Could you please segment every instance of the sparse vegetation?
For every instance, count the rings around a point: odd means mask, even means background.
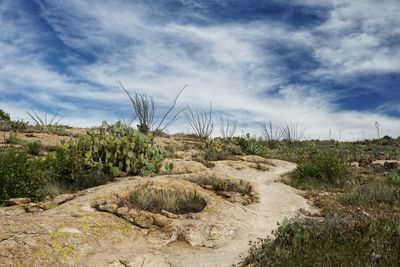
[[[153,97],[147,94],[135,92],[132,94],[127,90],[121,82],[117,82],[125,93],[126,93],[130,100],[133,107],[133,115],[125,122],[125,126],[129,126],[133,121],[138,120],[138,124],[137,127],[140,132],[146,134],[150,132],[156,135],[158,135],[165,131],[167,128],[177,120],[180,114],[186,110],[186,108],[180,110],[172,115],[171,114],[175,108],[178,99],[181,94],[187,86],[186,84],[178,93],[175,97],[174,101],[170,108],[164,114],[159,122],[156,121],[155,116],[156,108],[155,103]]]
[[[137,188],[130,194],[127,201],[130,208],[132,208],[149,211],[155,213],[159,213],[163,210],[177,214],[181,214],[199,212],[203,210],[207,203],[203,197],[195,191],[191,191],[168,189],[159,189],[147,184]]]
[[[206,111],[194,111],[189,107],[187,108],[187,112],[185,112],[185,115],[192,129],[197,137],[203,140],[207,140],[211,135],[213,131],[214,127],[214,122],[212,114],[212,105],[210,102],[210,108],[208,112]]]
[[[387,219],[379,220],[367,218],[355,218],[350,223],[343,217],[336,216],[334,217],[329,217],[322,222],[314,219],[310,219],[304,220],[296,219],[284,222],[274,234],[274,237],[260,240],[254,243],[246,259],[243,261],[242,266],[398,266],[400,258],[400,233],[398,221],[400,219],[395,217]]]
[[[239,180],[225,179],[221,179],[211,175],[199,175],[201,176],[196,176],[188,178],[188,180],[199,185],[204,188],[218,192],[221,191],[236,192],[240,193],[244,195],[250,195],[251,191],[252,191],[252,187],[250,183],[241,179]]]

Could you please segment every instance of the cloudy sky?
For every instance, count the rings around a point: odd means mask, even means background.
[[[340,130],[344,139],[356,139],[364,137],[376,137],[375,121],[379,121],[383,134],[400,136],[400,0],[293,0],[289,1],[267,0],[124,0],[115,1],[49,0],[0,0],[0,107],[16,118],[27,118],[25,110],[34,109],[40,113],[55,112],[60,106],[65,117],[63,122],[75,126],[93,126],[105,119],[112,122],[130,111],[130,103],[115,81],[120,80],[128,89],[145,92],[154,97],[161,113],[172,101],[175,95],[184,85],[189,85],[179,100],[179,106],[189,105],[197,109],[207,109],[212,100],[216,118],[227,117],[237,120],[241,132],[256,132],[260,125],[267,122],[279,123],[290,122],[305,128],[307,138],[328,138],[330,130],[333,138],[338,138]],[[190,131],[187,123],[182,118],[169,131]]]

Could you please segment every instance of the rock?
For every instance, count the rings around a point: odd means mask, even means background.
[[[62,233],[77,234],[81,234],[83,233],[79,230],[75,228],[71,227],[63,227],[59,229],[56,231]]]
[[[190,223],[179,227],[175,229],[177,235],[180,240],[188,242],[192,246],[196,246],[212,248],[215,247],[220,240],[225,237],[225,233],[227,232],[226,226],[222,224],[208,224],[194,223]]]
[[[163,210],[161,210],[161,214],[169,218],[174,219],[178,219],[179,217],[179,216],[173,213]]]
[[[172,163],[173,165],[173,169],[171,173],[172,174],[181,174],[192,173],[203,172],[208,170],[206,166],[199,162],[193,161],[189,161],[177,159],[173,159],[175,160],[168,160],[164,161],[163,165],[160,171],[161,173],[166,174],[170,174],[166,171],[165,166],[168,164]]]
[[[160,227],[164,227],[170,224],[172,220],[167,217],[159,214],[153,214],[153,218],[154,222],[153,223],[158,226]]]
[[[154,221],[152,214],[144,211],[140,211],[132,209],[133,210],[130,210],[127,216],[131,217],[133,219],[133,223],[138,226],[142,228],[150,228]]]
[[[58,205],[60,205],[75,198],[76,195],[74,194],[62,194],[57,196],[53,199],[53,203],[54,202]]]
[[[15,205],[16,206],[5,207],[0,209],[0,217],[5,216],[16,216],[27,213],[26,212],[25,209],[23,206]],[[0,239],[1,241],[1,236]]]
[[[118,207],[119,206],[115,203],[112,203],[106,202],[106,204],[102,204],[97,207],[98,210],[102,211],[106,211],[111,213],[116,214]]]
[[[8,200],[7,203],[8,206],[13,206],[18,205],[20,206],[28,204],[31,202],[31,199],[27,198],[12,198]]]
[[[123,217],[121,216],[125,216],[127,213],[128,215],[129,209],[128,207],[121,207],[117,209],[116,212],[117,215]]]
[[[25,211],[29,213],[37,213],[43,211],[43,209],[37,204],[39,203],[30,203],[26,205],[25,206]]]
[[[359,166],[359,162],[351,162],[350,165],[351,167],[358,168]]]

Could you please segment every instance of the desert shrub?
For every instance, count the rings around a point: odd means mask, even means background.
[[[190,191],[167,189],[160,189],[154,188],[148,185],[144,185],[134,190],[129,196],[128,201],[129,205],[133,208],[158,213],[163,210],[177,214],[181,214],[193,212],[199,212],[203,210],[206,205],[206,200],[195,191]]]
[[[361,185],[357,186],[348,194],[342,197],[342,202],[349,205],[353,205],[367,207],[373,207],[378,206],[383,204],[390,205],[400,205],[400,188],[397,186],[393,186],[380,183],[368,183]]]
[[[274,234],[274,237],[263,239],[253,243],[248,255],[242,263],[242,266],[398,266],[400,259],[400,231],[398,221],[399,218],[393,218],[377,220],[372,219],[360,221],[353,224],[348,224],[339,218],[328,218],[322,223],[315,220],[302,220],[296,219],[289,221],[285,221]]]
[[[219,139],[210,139],[205,141],[204,146],[204,159],[208,161],[226,160],[227,159],[232,155],[230,151],[226,148],[226,144],[224,143]]]
[[[323,151],[315,152],[303,155],[298,162],[297,168],[292,172],[291,177],[292,182],[296,185],[300,185],[315,184],[341,186],[344,180],[344,176],[346,175],[346,166],[343,159],[339,153],[335,151],[328,151]]]
[[[33,142],[27,143],[28,152],[33,155],[39,155],[40,152],[42,148],[42,143],[39,141],[35,141]]]
[[[19,197],[28,197],[36,200],[41,197],[40,190],[51,178],[51,174],[48,167],[47,162],[41,159],[32,158],[28,158],[27,152],[24,150],[9,149],[0,151],[0,203],[1,203],[10,198]]]
[[[252,187],[250,183],[242,179],[238,180],[225,179],[221,179],[211,175],[201,175],[187,178],[188,180],[201,186],[201,187],[215,191],[223,191],[236,192],[240,193],[244,195],[249,195],[252,190]]]

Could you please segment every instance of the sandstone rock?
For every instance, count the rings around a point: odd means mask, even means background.
[[[128,216],[132,218],[134,224],[142,228],[150,228],[154,221],[152,214],[144,211],[141,211],[132,209],[132,210],[129,211]]]
[[[27,198],[12,198],[8,200],[7,205],[9,206],[13,206],[17,205],[21,206],[22,205],[29,204],[31,201],[31,199]]]
[[[116,214],[122,217],[123,216],[124,216],[129,212],[129,208],[127,207],[121,207],[116,210]]]
[[[172,220],[167,217],[159,214],[153,214],[153,218],[154,222],[153,223],[158,226],[160,227],[164,227],[170,224]]]
[[[174,219],[178,219],[179,217],[179,216],[173,213],[163,210],[161,210],[161,214],[169,218]]]
[[[54,202],[58,205],[60,205],[75,198],[76,195],[74,194],[62,194],[57,196],[53,199],[53,203]]]
[[[29,213],[35,213],[43,211],[43,209],[36,203],[30,203],[26,205],[25,206],[25,211]]]
[[[173,169],[171,174],[177,174],[194,173],[206,171],[208,170],[206,166],[199,162],[193,161],[189,161],[177,159],[173,159],[175,160],[168,160],[164,161],[163,165],[160,171],[164,174],[168,174],[168,173],[165,168],[166,164],[172,163],[173,165]]]
[[[188,242],[192,246],[196,246],[212,248],[216,246],[219,241],[224,238],[227,228],[222,224],[214,224],[194,223],[190,223],[179,227],[176,230],[178,236],[180,240]]]

